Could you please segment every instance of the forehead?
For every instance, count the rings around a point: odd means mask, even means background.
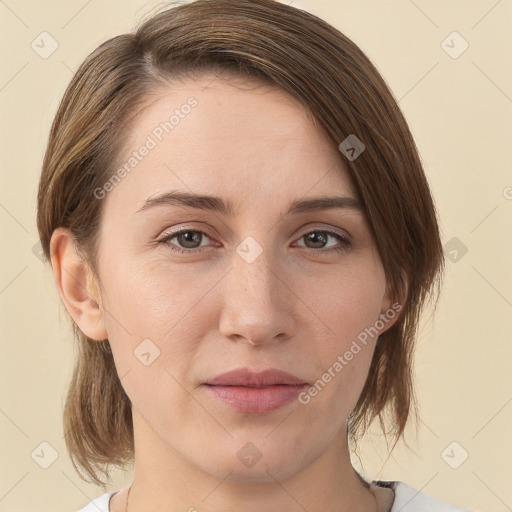
[[[238,198],[237,208],[252,197],[259,201],[290,201],[299,196],[322,194],[335,190],[356,197],[351,180],[336,146],[301,103],[284,90],[252,79],[237,79],[206,75],[201,77],[180,80],[158,90],[131,124],[131,130],[122,150],[117,168],[125,168],[125,178],[108,196],[122,195],[139,209],[146,198],[165,189],[179,190]]]

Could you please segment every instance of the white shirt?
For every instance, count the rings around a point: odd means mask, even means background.
[[[383,483],[390,484],[395,493],[395,499],[390,512],[475,512],[470,509],[456,506],[429,496],[400,481],[384,482]],[[110,498],[118,491],[113,491],[105,494],[95,499],[86,506],[77,512],[110,512],[109,507]]]

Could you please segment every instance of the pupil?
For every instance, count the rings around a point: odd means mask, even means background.
[[[325,234],[319,233],[310,233],[307,238],[315,244],[316,243],[318,244],[318,239],[320,242],[319,241],[319,245],[314,246],[317,247],[321,247],[325,242],[326,244],[326,238]]]
[[[197,238],[199,237],[200,233],[196,232],[186,232],[180,235],[179,234],[180,240],[180,244],[181,242],[183,246],[187,248],[195,248],[194,245],[194,238],[196,238],[195,242],[197,242]],[[186,244],[191,243],[192,243],[192,246]]]

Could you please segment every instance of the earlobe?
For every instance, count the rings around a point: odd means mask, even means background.
[[[382,325],[382,329],[379,329],[381,335],[390,328],[398,319],[401,315],[401,313],[404,308],[408,290],[408,282],[404,271],[402,273],[403,285],[398,292],[400,296],[394,300],[392,300],[392,294],[388,284],[386,287],[386,292],[382,302],[381,311],[379,318],[384,325]]]
[[[58,228],[53,232],[50,244],[51,260],[55,283],[65,307],[82,332],[91,339],[100,340],[108,338],[104,322],[103,314],[99,304],[99,290],[94,276],[90,267],[76,251],[74,237],[68,228]]]

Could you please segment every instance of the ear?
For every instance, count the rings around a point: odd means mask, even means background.
[[[75,239],[69,229],[59,227],[53,231],[50,243],[51,260],[55,282],[62,300],[67,310],[82,332],[91,339],[98,340],[109,339],[105,326],[99,298],[99,286],[88,263],[79,255],[75,247]]]
[[[379,318],[383,325],[381,330],[379,327],[379,335],[382,334],[390,328],[398,319],[401,315],[401,313],[404,308],[408,293],[408,280],[405,271],[402,271],[402,281],[403,285],[401,290],[399,292],[400,296],[398,297],[392,298],[389,283],[386,284],[386,291],[381,304],[381,311]]]

